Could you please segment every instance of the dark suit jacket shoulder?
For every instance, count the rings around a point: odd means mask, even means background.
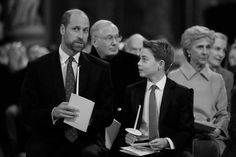
[[[58,51],[54,51],[54,52],[47,54],[37,59],[31,63],[30,62],[31,66],[34,66],[45,67],[51,64],[55,64],[53,62],[57,61],[61,62],[60,61],[58,57],[59,57]],[[86,53],[80,53],[83,55],[84,59],[91,63],[93,65],[94,63],[94,66],[103,67],[109,66],[109,63],[103,60]],[[44,69],[39,69],[42,70]],[[79,64],[81,64],[80,62]]]
[[[140,77],[139,75],[138,68],[137,64],[139,60],[139,57],[135,55],[119,50],[118,54],[111,58],[106,60],[106,61],[110,63],[112,78],[113,81],[115,86],[120,86],[118,85],[126,86],[130,84],[134,83],[142,79]],[[90,54],[98,58],[100,58],[95,48],[93,46]]]
[[[125,104],[124,103],[124,98],[126,86],[141,80],[141,78],[139,75],[138,68],[137,64],[139,60],[139,57],[135,55],[127,53],[123,51],[119,51],[118,54],[109,59],[105,60],[110,63],[111,72],[111,76],[114,87],[114,103],[115,117],[119,122],[121,115],[118,109],[122,109]],[[92,46],[91,55],[92,55],[99,58],[99,56],[95,48],[93,47]]]
[[[193,90],[186,87],[182,86],[171,80],[167,78],[166,85],[165,84],[161,105],[159,119],[159,129],[160,137],[164,138],[168,137],[172,140],[174,144],[177,149],[181,149],[191,142],[193,135],[194,129],[193,122],[194,124],[193,109]],[[127,87],[126,98],[126,108],[124,113],[123,120],[124,127],[133,127],[138,109],[138,105],[142,105],[140,114],[143,111],[144,98],[146,89],[146,85],[147,81],[144,80],[137,83],[131,85]],[[142,118],[142,113],[139,117],[137,128],[139,128],[141,124]]]

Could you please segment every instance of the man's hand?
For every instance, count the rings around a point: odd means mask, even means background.
[[[153,150],[158,151],[168,147],[169,145],[168,140],[164,138],[159,138],[155,139],[149,142],[150,145]]]
[[[79,110],[75,108],[68,105],[68,102],[63,102],[56,107],[54,109],[53,113],[52,113],[54,118],[57,119],[64,118],[69,119],[73,119],[77,116],[79,115]]]
[[[137,138],[138,137],[132,134],[128,133],[127,133],[125,137],[125,140],[127,144],[132,144],[138,140]]]

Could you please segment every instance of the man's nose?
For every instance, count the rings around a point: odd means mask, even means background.
[[[84,32],[80,31],[77,33],[77,38],[78,38],[82,39],[84,34],[82,33]]]
[[[119,43],[116,38],[113,37],[111,42],[113,45],[117,45]]]
[[[139,67],[141,64],[141,60],[139,60],[137,64]]]

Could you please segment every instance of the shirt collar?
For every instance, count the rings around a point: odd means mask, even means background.
[[[167,79],[165,74],[161,79],[162,80],[160,80],[155,84],[149,80],[147,80],[147,89],[150,89],[152,85],[156,85],[157,86],[159,90],[164,90],[164,89],[166,83],[166,81]]]
[[[60,45],[59,49],[60,61],[62,65],[64,63],[68,60],[69,56],[66,52],[65,53],[62,49]],[[72,57],[74,58],[74,62],[75,60],[78,65],[78,61],[79,59],[80,53],[78,53]]]
[[[180,68],[180,69],[188,80],[190,80],[196,73],[197,75],[197,71],[187,62],[185,62]],[[209,81],[209,80],[211,76],[211,72],[209,71],[211,71],[208,64],[206,64],[206,65],[200,72],[200,73],[205,79]]]

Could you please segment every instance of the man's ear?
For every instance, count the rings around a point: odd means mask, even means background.
[[[65,26],[62,24],[61,23],[60,30],[61,35],[64,35],[65,33]]]
[[[159,63],[160,66],[158,66],[162,69],[165,69],[165,61],[164,60],[160,60]]]
[[[92,36],[91,39],[91,44],[95,47],[97,47],[97,42],[96,37]]]

